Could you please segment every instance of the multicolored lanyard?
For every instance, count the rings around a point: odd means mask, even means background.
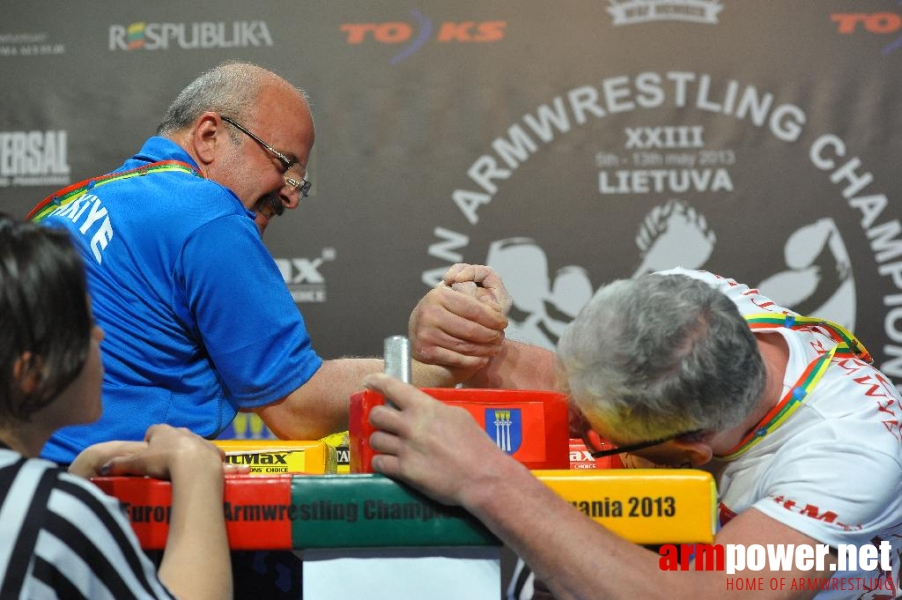
[[[40,222],[58,208],[69,204],[94,188],[105,184],[153,173],[168,172],[182,172],[201,177],[200,173],[192,166],[184,162],[176,160],[168,160],[151,163],[128,171],[116,172],[91,178],[75,183],[55,192],[37,204],[26,216],[26,220]]]
[[[717,457],[722,460],[733,460],[748,451],[781,425],[799,408],[812,391],[829,366],[835,355],[854,356],[871,364],[872,358],[865,346],[847,330],[838,324],[822,319],[792,315],[778,315],[766,313],[746,316],[750,329],[770,329],[780,327],[795,329],[809,329],[816,327],[823,329],[837,342],[835,346],[809,363],[799,378],[784,396],[737,445],[726,453]]]
[[[819,318],[796,315],[782,315],[770,313],[764,313],[745,316],[751,330],[785,327],[792,329],[808,329],[819,326],[837,342],[836,354],[842,356],[852,356],[860,359],[870,364],[873,362],[873,358],[863,344],[850,332],[842,326],[834,322]]]

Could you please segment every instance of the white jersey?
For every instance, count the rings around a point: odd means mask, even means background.
[[[836,572],[832,585],[837,588],[818,593],[818,600],[835,599],[885,600],[900,597],[900,556],[902,552],[902,414],[899,391],[881,372],[857,358],[837,355],[798,410],[757,444],[725,467],[718,480],[720,526],[750,507],[834,549],[841,544],[860,546],[888,541],[892,545],[890,570]],[[764,330],[784,337],[791,352],[784,379],[784,393],[794,386],[809,363],[836,345],[832,338],[817,327],[797,330],[782,328]],[[665,274],[684,274],[704,281],[724,292],[736,304],[743,316],[766,313],[795,315],[749,287],[705,272],[672,270]]]

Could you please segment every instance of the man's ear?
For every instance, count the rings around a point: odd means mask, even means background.
[[[678,439],[673,441],[673,444],[680,449],[683,454],[687,457],[687,461],[692,468],[697,468],[709,463],[713,457],[713,452],[709,444],[705,441],[687,441]]]
[[[30,395],[35,393],[41,385],[43,378],[43,362],[40,356],[36,355],[29,351],[26,351],[16,359],[13,365],[13,377],[18,383],[20,388],[24,395]]]
[[[199,117],[191,131],[190,141],[194,154],[202,166],[210,165],[216,158],[221,149],[221,145],[230,142],[227,138],[228,134],[225,130],[226,124],[216,112],[205,112]]]

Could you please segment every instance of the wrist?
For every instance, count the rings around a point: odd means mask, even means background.
[[[534,479],[527,468],[522,464],[511,459],[500,450],[492,453],[493,457],[485,462],[474,477],[469,479],[459,494],[459,504],[479,519],[489,518],[510,506],[521,493],[519,483],[525,478]]]
[[[222,485],[223,477],[223,465],[221,457],[217,453],[207,451],[181,455],[170,466],[169,471],[171,481],[184,485],[194,482],[206,485]]]
[[[460,377],[456,376],[455,371],[444,366],[427,364],[414,359],[412,362],[412,384],[418,387],[452,387],[461,381]]]
[[[511,361],[513,345],[509,340],[504,340],[499,352],[488,359],[487,363],[480,368],[469,373],[467,377],[463,382],[467,387],[487,389],[491,389],[514,388],[511,381],[506,378],[505,373],[506,369]]]

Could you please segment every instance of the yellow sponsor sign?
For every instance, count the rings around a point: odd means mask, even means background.
[[[345,431],[332,434],[320,439],[324,442],[335,449],[336,453],[337,473],[350,473],[350,468],[349,431]]]
[[[678,543],[711,543],[714,537],[717,500],[714,478],[708,472],[686,469],[602,469],[598,470],[537,470],[532,473],[554,491],[591,519],[624,538],[639,544]]]
[[[224,451],[227,463],[250,466],[250,475],[309,474],[331,474],[336,472],[336,458],[335,449],[320,441],[252,440],[215,440],[214,443]]]

